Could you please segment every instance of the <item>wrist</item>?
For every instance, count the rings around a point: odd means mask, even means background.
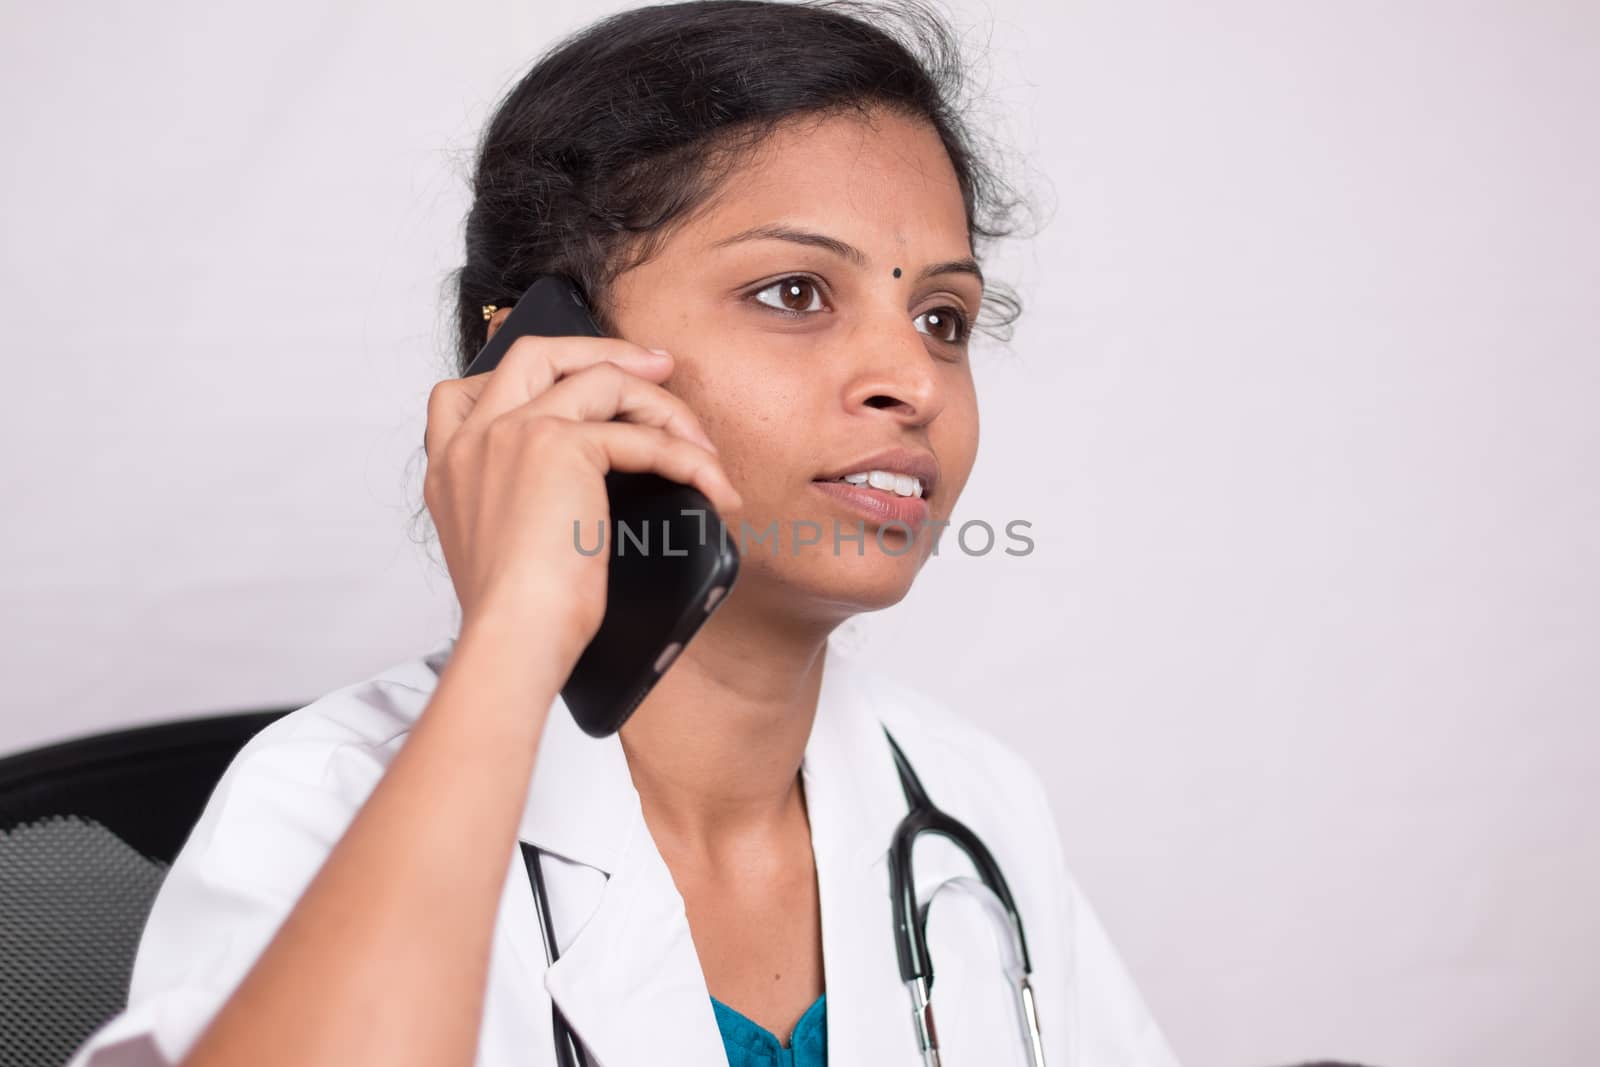
[[[447,690],[457,695],[441,703],[478,722],[476,729],[494,729],[497,722],[519,735],[530,727],[536,737],[572,669],[561,651],[549,647],[539,630],[500,616],[479,616],[463,626],[439,682],[440,693]],[[454,712],[445,718],[459,717]]]
[[[473,635],[476,643],[498,650],[501,654],[518,656],[529,664],[543,664],[559,675],[556,688],[563,684],[594,634],[598,621],[589,626],[569,612],[552,609],[551,605],[561,603],[560,598],[523,597],[479,605],[463,619],[460,642]]]

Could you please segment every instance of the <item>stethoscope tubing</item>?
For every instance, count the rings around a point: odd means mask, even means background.
[[[529,843],[519,842],[535,900],[542,939],[548,966],[559,958],[559,949],[555,940],[553,922],[544,883],[538,849]],[[552,1002],[552,1021],[557,1067],[589,1067],[586,1052],[557,1005]]]
[[[971,828],[934,805],[900,746],[885,727],[909,810],[892,834],[889,861],[897,954],[902,980],[907,985],[913,1004],[913,1023],[925,1067],[940,1067],[940,1050],[931,1001],[934,970],[926,939],[927,914],[933,900],[918,906],[913,863],[915,840],[924,833],[945,837],[969,858],[980,878],[953,878],[943,884],[959,883],[978,891],[973,894],[983,901],[1007,935],[1002,946],[1013,985],[1023,1038],[1032,1067],[1044,1067],[1043,1047],[1031,982],[1031,963],[1022,921],[1007,881],[989,849]]]
[[[897,955],[901,976],[912,996],[914,1030],[925,1067],[940,1067],[940,1051],[931,1002],[934,971],[926,940],[927,909],[932,904],[917,905],[912,857],[916,838],[925,832],[945,837],[969,857],[980,877],[949,879],[944,885],[956,884],[982,899],[1006,934],[1003,949],[1016,997],[1024,1040],[1032,1067],[1045,1067],[1035,1000],[1030,982],[1031,968],[1022,922],[1010,890],[997,862],[979,836],[964,824],[935,806],[892,734],[885,729],[909,809],[891,837],[889,862]],[[553,965],[560,957],[537,847],[522,841],[521,848],[534,898],[547,964]],[[552,1003],[552,1023],[558,1067],[589,1067],[586,1051],[557,1005]]]

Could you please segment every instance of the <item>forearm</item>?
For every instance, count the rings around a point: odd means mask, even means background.
[[[484,624],[463,631],[425,711],[388,769],[256,964],[184,1061],[186,1067],[253,1064],[346,1065],[353,1063],[468,1065],[475,1058],[494,924],[541,731],[565,673],[561,656],[529,647],[527,626]]]

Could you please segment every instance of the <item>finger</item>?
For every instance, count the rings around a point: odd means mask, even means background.
[[[610,363],[600,363],[582,369],[564,378],[524,406],[531,411],[575,421],[603,422],[617,420],[656,427],[696,443],[716,454],[718,450],[686,403],[660,386]]]
[[[679,483],[697,488],[722,515],[741,510],[744,502],[715,456],[697,444],[655,427],[621,422],[586,422],[579,424],[583,441],[601,451],[607,468],[626,472],[652,472]]]
[[[671,359],[617,338],[543,338],[531,336],[515,340],[494,371],[437,382],[430,394],[424,444],[425,454],[432,458],[464,426],[475,410],[481,413],[473,422],[475,426],[531,398],[560,377],[597,362],[610,361],[648,378],[663,381],[671,369]],[[484,407],[486,392],[495,389]]]
[[[542,394],[561,378],[598,363],[610,362],[651,380],[662,381],[672,372],[672,358],[619,338],[599,337],[548,337],[526,336],[514,341],[497,367],[483,376],[488,379],[461,425],[462,430],[480,430],[490,421]]]
[[[447,442],[457,431],[471,410],[477,396],[487,383],[485,379],[475,377],[469,380],[449,379],[435,383],[429,395],[424,441],[425,455],[431,458],[439,455]]]

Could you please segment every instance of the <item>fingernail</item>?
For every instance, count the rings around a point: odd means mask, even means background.
[[[669,356],[670,354],[666,349],[660,348],[649,348],[648,351],[663,356]]]

